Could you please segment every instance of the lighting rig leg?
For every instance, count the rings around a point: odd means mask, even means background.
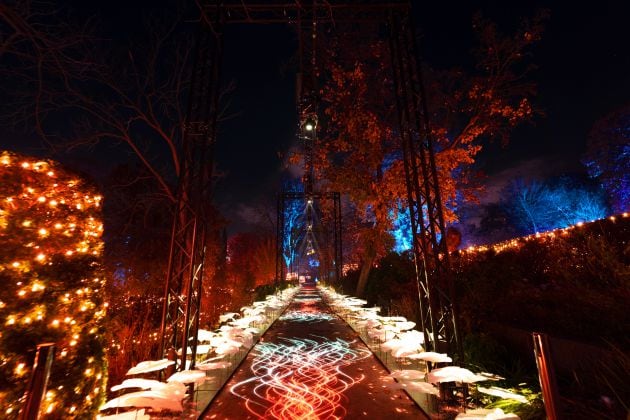
[[[195,363],[205,256],[206,227],[208,222],[207,208],[210,202],[210,195],[213,157],[212,150],[216,136],[222,39],[220,6],[216,6],[210,19],[202,19],[197,37],[194,57],[188,106],[184,130],[177,199],[173,223],[161,324],[161,357],[176,354],[178,359],[177,370],[194,368]],[[190,366],[186,363],[190,357]]]
[[[440,240],[445,233],[439,184],[424,92],[419,65],[416,60],[417,50],[412,23],[408,11],[392,11],[389,16],[390,36],[390,49],[403,156],[408,205],[411,221],[414,258],[419,298],[421,326],[424,330],[426,347],[433,351],[455,353],[461,357],[455,310],[453,305],[454,291],[445,241]]]
[[[284,281],[286,277],[285,274],[284,253],[285,233],[285,193],[280,193],[277,198],[277,214],[276,221],[277,219],[276,234],[276,274],[275,279],[276,287]]]

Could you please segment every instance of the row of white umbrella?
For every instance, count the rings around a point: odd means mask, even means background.
[[[447,354],[424,351],[424,333],[414,329],[416,324],[401,316],[379,316],[380,307],[366,308],[367,301],[338,293],[330,288],[320,287],[322,294],[329,305],[338,313],[357,328],[365,331],[370,339],[380,343],[380,349],[391,354],[394,358],[403,358],[434,363],[449,363],[453,361]],[[467,369],[456,366],[447,366],[433,369],[427,372],[415,369],[395,370],[389,375],[398,381],[389,387],[393,388],[399,388],[427,394],[439,395],[439,390],[435,385],[440,383],[457,382],[469,384],[485,381],[504,379],[488,373],[474,373]],[[458,415],[457,419],[486,419],[490,420],[511,419],[519,419],[515,414],[504,413],[499,409],[487,410],[479,409]],[[478,391],[502,398],[510,398],[524,403],[528,402],[525,397],[498,387],[483,388],[479,386]]]
[[[232,312],[221,315],[219,320],[221,324],[217,331],[199,329],[196,356],[204,359],[196,364],[194,370],[189,369],[189,360],[186,369],[172,374],[165,382],[141,378],[130,378],[111,388],[112,391],[137,390],[120,395],[110,400],[100,408],[101,411],[122,408],[128,411],[119,414],[98,416],[102,420],[150,419],[146,409],[156,412],[166,410],[172,412],[183,412],[183,399],[187,396],[187,385],[198,385],[213,378],[208,372],[230,368],[233,364],[225,359],[243,350],[248,350],[255,344],[254,336],[260,333],[263,327],[268,327],[289,303],[297,292],[299,288],[293,287],[269,296],[263,301],[258,301],[241,309],[239,313]],[[127,371],[127,376],[137,375],[160,371],[176,363],[171,360],[164,359],[144,361],[139,363]],[[192,354],[192,348],[187,348],[187,354]],[[181,355],[182,348],[177,353]]]

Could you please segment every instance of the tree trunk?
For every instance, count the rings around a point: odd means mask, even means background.
[[[365,251],[360,274],[356,290],[356,297],[364,297],[365,290],[367,283],[368,278],[371,271],[372,266],[376,257],[376,253],[373,247],[368,247]]]

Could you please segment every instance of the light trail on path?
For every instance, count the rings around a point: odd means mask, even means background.
[[[325,418],[338,419],[344,417],[345,411],[342,404],[344,392],[350,387],[364,379],[364,375],[352,377],[343,372],[343,367],[359,359],[370,357],[370,351],[350,348],[352,344],[340,339],[331,341],[323,337],[313,337],[313,339],[284,339],[282,343],[265,343],[259,346],[257,355],[252,365],[251,369],[255,376],[232,386],[230,390],[234,395],[246,400],[246,406],[249,412],[258,418],[291,419],[318,419]],[[255,385],[253,395],[238,391],[253,382]]]
[[[311,335],[307,338],[283,338],[276,342],[264,342],[258,345],[251,369],[253,376],[230,387],[230,393],[245,400],[247,409],[255,418],[269,418],[286,420],[309,419],[339,419],[344,417],[343,394],[348,388],[364,379],[364,374],[354,378],[343,372],[343,367],[371,355],[367,349],[354,346],[354,342],[348,342],[339,338],[332,340],[326,337]],[[314,290],[303,291],[293,301],[295,309],[286,312],[280,319],[284,321],[309,324],[333,320],[334,316],[319,309],[321,298]],[[253,393],[249,391],[253,384]]]
[[[298,294],[285,312],[252,350],[247,359],[204,413],[204,419],[252,419],[309,420],[353,418],[373,418],[420,419],[428,417],[401,391],[388,388],[393,382],[388,373],[376,360],[370,351],[346,323],[332,313],[322,300],[317,289],[304,287]]]

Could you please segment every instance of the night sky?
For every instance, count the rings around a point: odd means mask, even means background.
[[[587,134],[595,120],[630,101],[630,28],[627,24],[630,8],[627,2],[599,2],[596,7],[581,5],[576,2],[488,2],[464,2],[456,7],[450,2],[413,2],[416,22],[424,35],[423,50],[425,60],[432,66],[440,68],[458,67],[469,68],[472,64],[471,51],[475,40],[471,22],[472,16],[478,11],[496,22],[505,33],[512,31],[524,16],[532,16],[539,7],[549,9],[551,15],[540,43],[534,47],[532,61],[539,67],[531,76],[539,85],[536,103],[545,115],[515,130],[508,147],[492,144],[478,158],[478,169],[488,174],[489,200],[495,199],[492,194],[509,176],[554,175],[582,171],[580,159],[585,150]],[[247,26],[231,27],[226,34],[226,75],[231,75],[239,83],[233,105],[241,112],[240,116],[224,124],[218,146],[219,167],[229,171],[225,181],[219,184],[217,198],[224,208],[237,208],[244,216],[253,217],[261,202],[268,201],[269,207],[278,188],[282,163],[276,151],[285,152],[294,142],[294,101],[293,73],[282,72],[296,45],[292,32],[280,26]]]
[[[431,66],[439,68],[460,67],[467,69],[472,63],[470,51],[474,44],[471,20],[476,11],[497,22],[504,32],[511,32],[523,16],[532,16],[537,8],[548,8],[551,14],[542,40],[534,49],[533,61],[539,68],[532,76],[539,86],[536,104],[546,113],[532,124],[516,129],[508,146],[490,145],[478,158],[478,169],[487,173],[489,186],[517,173],[525,175],[542,171],[549,175],[580,170],[579,160],[585,149],[587,134],[594,121],[630,101],[630,26],[626,23],[630,12],[630,2],[600,2],[583,5],[577,2],[532,1],[510,2],[419,2],[413,2],[416,23],[424,35],[424,58]],[[273,210],[274,195],[279,189],[284,156],[295,142],[294,66],[289,65],[297,45],[293,32],[281,25],[270,26],[234,25],[226,30],[223,77],[236,83],[236,90],[232,96],[230,111],[238,114],[221,125],[215,158],[218,170],[223,174],[217,185],[215,200],[221,210],[228,213],[239,229],[244,229],[243,219],[253,219],[263,206]],[[143,15],[164,8],[160,2],[72,2],[70,7],[80,16],[95,16],[112,38],[113,47],[126,47],[127,35],[137,31]],[[11,135],[10,140],[5,133],[0,138],[9,148],[28,151],[33,142],[25,136]],[[93,167],[106,168],[107,164],[92,155]],[[115,152],[111,151],[103,155],[112,157]]]

